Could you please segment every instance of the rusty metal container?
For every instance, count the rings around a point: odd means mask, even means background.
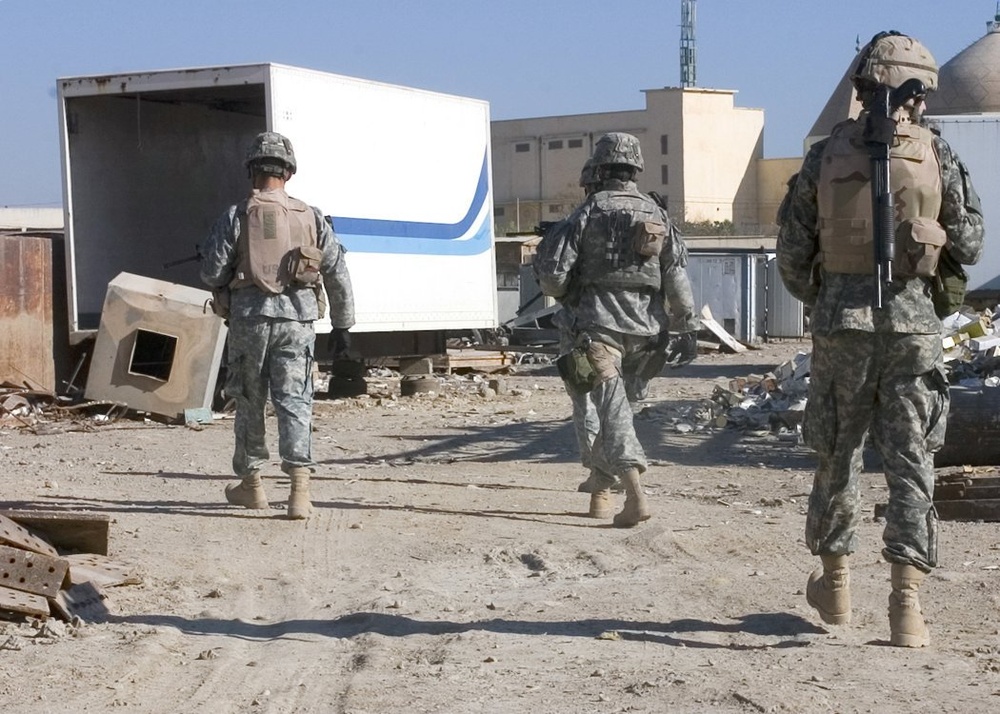
[[[37,390],[55,391],[55,370],[53,352],[53,321],[52,244],[48,238],[24,235],[0,235],[0,383],[7,382]]]

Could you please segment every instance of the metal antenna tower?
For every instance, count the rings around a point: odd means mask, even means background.
[[[696,15],[696,0],[681,0],[681,31],[680,54],[680,82],[682,87],[694,87],[696,83],[695,19]]]

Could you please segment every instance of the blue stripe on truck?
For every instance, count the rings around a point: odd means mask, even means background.
[[[489,222],[491,212],[486,212],[481,224],[469,234],[489,195],[488,158],[484,155],[483,163],[475,193],[467,212],[462,220],[453,224],[340,217],[332,217],[334,229],[341,243],[350,251],[384,253],[403,253],[429,255],[475,255],[489,250],[492,234]]]

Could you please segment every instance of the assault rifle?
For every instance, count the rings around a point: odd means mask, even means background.
[[[875,266],[873,307],[880,310],[883,306],[883,287],[892,281],[892,271],[895,258],[895,225],[894,202],[890,180],[890,150],[895,136],[896,122],[893,118],[894,113],[910,99],[926,94],[927,90],[923,82],[916,78],[911,78],[895,89],[883,84],[878,85],[874,91],[874,99],[866,121],[863,137],[868,148],[871,161],[871,192],[873,223],[873,246]]]

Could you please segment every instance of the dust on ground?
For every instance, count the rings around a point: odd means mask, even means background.
[[[0,622],[0,706],[5,713],[110,711],[291,713],[480,712],[964,712],[992,710],[1000,699],[999,589],[1000,537],[995,524],[946,522],[941,525],[941,565],[921,590],[933,647],[911,651],[887,646],[888,567],[880,558],[882,524],[872,514],[887,492],[879,473],[865,475],[861,548],[852,561],[854,621],[850,627],[825,628],[805,603],[804,584],[815,563],[803,544],[804,511],[814,462],[808,449],[790,440],[731,428],[678,430],[678,419],[732,378],[767,370],[810,348],[808,342],[783,341],[738,355],[704,355],[687,368],[663,371],[635,423],[652,465],[644,481],[655,517],[626,531],[585,517],[589,498],[575,489],[586,474],[578,463],[567,398],[552,366],[528,365],[505,377],[500,395],[479,387],[471,377],[442,379],[442,392],[401,398],[390,376],[366,398],[316,402],[314,514],[306,523],[282,519],[289,483],[273,465],[266,482],[272,512],[240,510],[223,504],[222,487],[230,480],[231,420],[218,420],[201,429],[125,420],[83,431],[54,429],[42,436],[20,428],[0,431],[0,500],[9,507],[108,514],[112,520],[110,555],[140,571],[143,584],[107,589],[109,617],[77,626]]]

